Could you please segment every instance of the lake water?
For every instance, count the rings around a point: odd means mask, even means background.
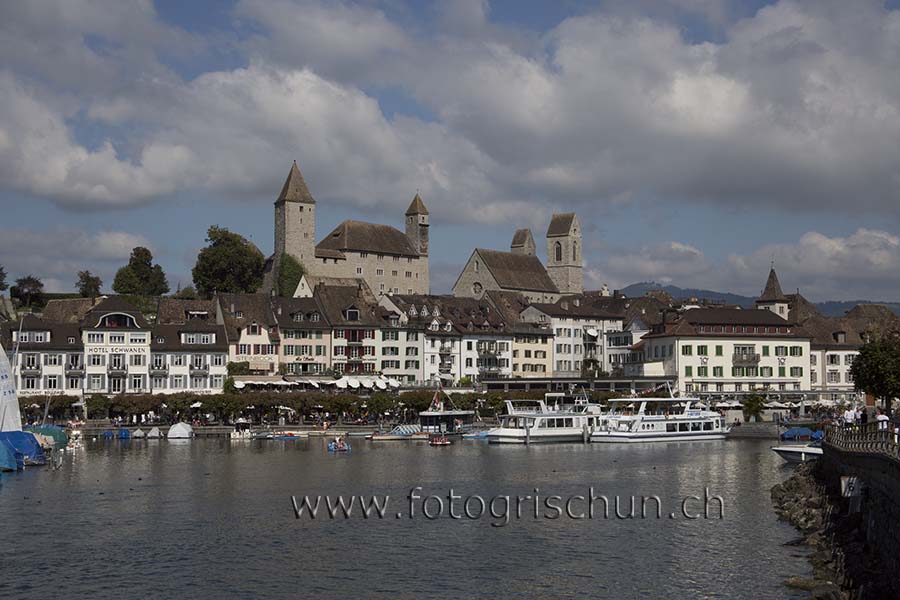
[[[32,469],[0,478],[0,598],[134,596],[207,598],[366,597],[420,598],[437,592],[448,598],[803,598],[807,595],[781,586],[790,575],[808,576],[811,570],[801,549],[782,545],[798,535],[791,527],[776,520],[769,501],[769,488],[791,474],[761,440],[665,444],[498,447],[475,441],[459,441],[444,449],[420,443],[352,441],[352,453],[328,454],[323,438],[298,441],[93,441],[67,454],[59,470]],[[533,501],[504,527],[492,527],[493,517],[454,519],[447,514],[450,488],[458,495],[456,515],[467,497],[511,496],[514,514],[515,496],[586,495],[592,485],[596,496],[619,497],[623,515],[632,497],[653,496],[661,498],[663,519],[656,519],[655,501],[648,501],[648,519],[603,519],[599,500],[593,519],[543,518],[550,510],[540,503],[541,518],[533,519]],[[355,509],[350,519],[295,518],[291,495],[390,495],[385,519],[362,519]],[[705,488],[725,501],[724,520],[713,500],[710,519],[688,520],[680,512],[682,498],[703,495]],[[430,520],[422,516],[422,500],[416,501],[416,515],[409,519],[409,489],[422,486],[421,496],[444,495],[444,516]],[[703,502],[689,502],[689,513],[702,512]],[[470,515],[478,513],[478,500],[469,500]],[[438,501],[430,499],[428,507],[434,517]],[[587,504],[575,500],[574,514]],[[502,514],[502,499],[494,507]]]

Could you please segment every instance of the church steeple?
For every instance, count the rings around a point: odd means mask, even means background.
[[[760,309],[769,310],[777,314],[783,318],[788,320],[790,307],[788,298],[784,295],[773,264],[771,268],[764,288],[760,296],[756,301],[756,307]]]
[[[405,213],[405,232],[407,237],[420,256],[428,256],[429,230],[429,213],[417,191],[414,197]]]
[[[294,161],[280,193],[275,203],[275,231],[274,258],[277,264],[283,254],[289,254],[308,269],[314,267],[315,251],[315,202],[297,165]]]

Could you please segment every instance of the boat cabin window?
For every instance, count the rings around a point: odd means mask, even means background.
[[[679,423],[679,431],[681,432],[685,432],[689,431],[689,424],[687,423]]]
[[[677,424],[675,423],[667,423],[666,426],[666,431],[669,432],[676,432],[677,430]]]
[[[703,430],[706,431],[711,431],[713,428],[713,424],[711,421],[707,421],[703,423]]]
[[[691,425],[691,431],[700,431],[702,426],[702,422],[692,422]]]

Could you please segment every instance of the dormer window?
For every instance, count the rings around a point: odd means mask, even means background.
[[[359,321],[359,310],[354,308],[346,309],[346,313],[345,317],[347,321]]]
[[[243,318],[243,311],[239,310],[235,310],[237,311],[234,311],[234,317],[237,318]]]
[[[156,338],[157,343],[160,344],[164,344],[165,342],[165,337],[160,336]]]
[[[36,343],[43,343],[46,341],[48,336],[43,332],[34,332],[33,337],[33,342]]]
[[[452,330],[452,324],[449,322],[447,322],[444,327],[445,331],[447,332],[451,332]]]
[[[435,321],[430,324],[429,329],[431,331],[439,331],[439,324]]]
[[[248,326],[247,330],[249,335],[259,335],[260,331],[259,325],[257,323],[253,323]]]
[[[440,315],[440,312],[437,306],[435,306],[432,310],[432,316],[437,317],[441,316]]]
[[[320,320],[320,316],[318,313],[314,312],[309,315],[309,320],[312,322],[319,322]]]
[[[301,322],[305,319],[302,313],[295,313],[293,316],[293,320],[296,322]]]
[[[418,315],[416,308],[414,306],[410,306],[408,313],[410,317],[417,317]]]
[[[76,338],[73,336],[69,336],[67,339],[67,343],[69,344],[73,344],[76,342]]]

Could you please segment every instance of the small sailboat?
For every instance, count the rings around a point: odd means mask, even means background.
[[[45,453],[34,434],[22,430],[21,416],[11,366],[5,350],[0,344],[0,441],[13,456],[18,466],[21,457],[21,464],[42,465],[47,463]]]

